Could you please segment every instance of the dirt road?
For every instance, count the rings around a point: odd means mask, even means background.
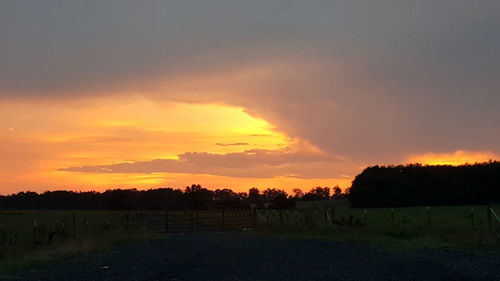
[[[39,267],[28,271],[15,273],[11,279],[20,281],[29,280],[58,281],[142,280],[146,281],[163,280],[167,281],[206,280],[274,280],[318,280],[378,280],[383,281],[398,280],[411,281],[454,280],[458,281],[471,280],[500,280],[500,253],[486,254],[473,254],[454,251],[432,250],[396,253],[370,246],[328,241],[292,239],[237,233],[200,233],[196,234],[174,235],[167,239],[138,242],[98,254],[90,254],[69,259],[59,263]]]

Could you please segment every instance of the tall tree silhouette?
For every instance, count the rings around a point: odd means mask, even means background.
[[[425,166],[418,164],[391,166],[375,166],[366,168],[362,173],[355,177],[350,191],[349,198],[353,206],[362,207],[406,206],[427,205],[447,205],[482,204],[500,202],[500,162],[490,162],[471,165],[451,166],[447,165],[439,166]]]

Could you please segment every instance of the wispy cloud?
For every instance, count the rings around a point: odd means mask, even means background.
[[[217,143],[214,145],[220,146],[224,146],[222,147],[229,146],[245,146],[249,145],[249,143],[243,142],[237,142],[235,143]]]

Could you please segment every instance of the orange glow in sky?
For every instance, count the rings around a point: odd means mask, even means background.
[[[93,173],[58,171],[66,167],[93,165],[106,165],[118,163],[130,163],[155,159],[178,159],[178,155],[187,152],[204,152],[222,155],[256,149],[273,151],[286,149],[315,150],[312,146],[302,144],[298,146],[296,141],[278,132],[267,121],[250,116],[241,108],[218,104],[156,103],[137,95],[119,99],[95,99],[70,107],[62,102],[51,104],[1,103],[0,108],[0,123],[3,129],[0,134],[0,149],[3,159],[0,163],[0,190],[3,194],[25,190],[45,191],[50,189],[97,190],[122,187],[127,188],[183,187],[196,182],[209,187],[227,187],[242,191],[254,186],[288,188],[302,187],[308,189],[317,185],[349,185],[347,178],[331,179],[266,177],[260,178],[236,178],[204,174],[174,173]]]
[[[470,151],[458,150],[452,153],[430,153],[419,155],[415,155],[411,156],[408,160],[409,163],[417,163],[429,165],[455,165],[480,163],[485,162],[492,160],[498,159],[498,156],[491,152],[480,152]]]
[[[111,188],[151,188],[166,187],[181,188],[193,184],[201,184],[209,188],[231,188],[237,191],[247,191],[250,187],[267,188],[281,188],[290,192],[293,188],[309,189],[316,186],[334,186],[349,187],[352,179],[364,166],[340,157],[332,157],[304,139],[290,137],[278,131],[266,120],[250,116],[244,108],[212,103],[157,102],[138,95],[130,94],[117,99],[112,97],[83,99],[78,101],[62,101],[51,103],[32,103],[24,101],[1,102],[0,109],[0,193],[5,194],[28,190],[39,191],[60,189],[81,190],[103,190]],[[499,158],[493,152],[458,151],[451,153],[431,153],[410,156],[406,162],[434,165],[456,165],[467,163],[483,162]],[[106,166],[124,163],[148,163],[156,159],[171,159],[187,168],[181,171],[150,171],[116,172],[112,170],[102,172],[74,171],[60,170],[69,167],[85,167]],[[194,160],[179,159],[188,152],[196,152]],[[240,165],[242,161],[250,161],[250,168],[232,167]],[[200,157],[209,164],[190,163],[186,165],[185,161],[198,161]],[[240,171],[251,170],[247,176]],[[205,164],[208,171],[199,170]],[[339,169],[347,172],[335,174]],[[214,168],[211,163],[221,166]]]

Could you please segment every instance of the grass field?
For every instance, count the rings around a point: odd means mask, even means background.
[[[249,210],[238,210],[224,211],[220,210],[202,211],[174,211],[170,212],[156,211],[127,212],[123,211],[34,211],[0,211],[0,271],[13,267],[48,261],[62,256],[106,248],[119,242],[130,240],[165,237],[165,234],[157,234],[166,231],[165,223],[168,219],[168,232],[182,232],[216,230],[232,230],[252,227],[252,217]]]
[[[323,202],[302,202],[293,210],[258,210],[255,214],[255,226],[259,232],[275,234],[371,243],[399,250],[405,249],[445,247],[479,250],[500,250],[500,224],[493,215],[491,219],[491,230],[488,224],[487,206],[454,206],[444,207],[380,208],[362,209],[350,208],[346,201],[325,201]],[[0,211],[0,271],[15,267],[35,264],[78,253],[102,249],[123,241],[138,239],[159,238],[157,234],[145,230],[138,224],[144,214],[154,214],[162,216],[163,212],[87,211]],[[191,214],[189,211],[175,212],[185,217],[198,218],[196,225],[203,223],[208,217],[218,217],[215,223],[220,224],[220,211]],[[226,228],[240,219],[248,220],[248,217],[231,217],[228,212],[226,219]],[[500,206],[491,206],[499,214]],[[173,221],[175,216],[170,216]]]
[[[146,232],[137,226],[137,214],[132,212],[96,211],[0,211],[0,271],[8,270],[14,267],[30,265],[47,261],[63,256],[105,248],[116,243],[133,239],[145,239],[155,234]]]
[[[299,204],[295,210],[283,211],[264,210],[259,212],[258,221],[259,228],[275,233],[311,236],[320,236],[339,240],[364,242],[380,244],[397,249],[431,247],[446,247],[487,250],[500,250],[500,223],[491,215],[491,231],[488,223],[487,206],[448,206],[436,207],[386,208],[376,208],[364,209],[350,208],[346,202],[325,201],[327,202],[306,202]],[[500,213],[500,206],[492,206],[496,213]]]
[[[135,213],[106,211],[2,211],[0,214],[0,243],[7,245],[47,244],[51,232],[57,232],[52,237],[52,243],[56,243],[71,237],[90,237],[113,231],[122,231],[133,228],[136,222]]]

